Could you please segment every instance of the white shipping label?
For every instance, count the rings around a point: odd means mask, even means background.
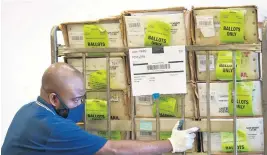
[[[132,17],[127,17],[126,19],[125,17],[126,22],[126,26],[128,35],[137,35],[144,36],[144,23],[140,21],[142,20],[140,18]]]
[[[132,83],[133,96],[151,95],[155,93],[166,94],[183,94],[187,93],[186,84],[186,67],[185,50],[185,46],[167,46],[165,47],[146,48],[132,49],[129,50],[130,60],[131,75]]]
[[[199,72],[203,72],[206,71],[206,55],[197,55],[198,61],[198,66]],[[210,70],[214,70],[215,68],[214,57],[215,56],[211,55],[209,57],[210,64],[209,68]]]
[[[152,101],[152,96],[148,95],[146,96],[138,96],[137,98],[137,102],[135,102],[139,105],[152,105],[153,104]]]
[[[214,28],[213,17],[214,16],[196,16],[197,26],[197,28]]]
[[[215,29],[213,28],[202,28],[200,29],[204,37],[211,37],[215,36]]]
[[[119,102],[119,93],[117,93],[113,92],[112,94],[111,92],[111,96],[110,101],[113,102]]]
[[[213,16],[196,16],[197,25],[197,29],[198,27],[201,31],[204,37],[211,37],[215,36],[215,28],[213,18]]]
[[[213,116],[229,116],[228,109],[228,85],[227,83],[223,83],[218,85],[217,83],[211,83],[210,86],[210,115]],[[207,109],[206,90],[206,84],[204,83],[198,83],[198,91],[200,96],[199,100],[200,114],[202,116],[207,116]]]
[[[84,33],[82,32],[73,32],[69,31],[68,33],[70,42],[70,44],[82,44],[83,46],[84,42]]]

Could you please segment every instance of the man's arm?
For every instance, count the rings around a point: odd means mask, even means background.
[[[172,130],[172,134],[171,136],[168,140],[162,141],[129,141],[125,140],[119,141],[114,141],[110,140],[95,154],[98,155],[154,155],[166,153],[171,152],[175,153],[176,152],[183,152],[187,150],[192,148],[195,136],[195,132],[196,132],[200,129],[195,127],[185,130],[177,130],[178,125],[178,121],[177,123]]]
[[[97,155],[153,155],[165,153],[173,151],[172,150],[172,145],[170,141],[169,140],[161,141],[147,141],[149,142],[143,141],[135,141],[127,140],[115,141],[109,140],[104,146],[104,147],[99,150],[96,154]]]

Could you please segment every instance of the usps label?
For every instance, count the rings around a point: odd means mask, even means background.
[[[150,95],[155,93],[166,94],[187,94],[186,83],[186,65],[185,46],[167,46],[165,47],[139,48],[135,49],[129,49],[132,86],[133,96]]]

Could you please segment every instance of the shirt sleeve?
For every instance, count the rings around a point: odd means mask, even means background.
[[[92,155],[99,151],[106,143],[107,139],[91,134],[90,134],[79,127],[76,124],[69,120],[58,118],[62,121],[55,121],[50,125],[52,125],[54,130],[51,132],[50,136],[47,141],[46,148],[46,152],[50,155],[59,155],[57,154],[64,155]]]

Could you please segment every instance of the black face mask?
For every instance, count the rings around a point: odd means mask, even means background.
[[[58,115],[64,118],[67,118],[69,113],[69,109],[60,97],[60,96],[56,94],[56,96],[59,100],[60,104],[59,108],[57,109],[54,107],[55,110]]]

